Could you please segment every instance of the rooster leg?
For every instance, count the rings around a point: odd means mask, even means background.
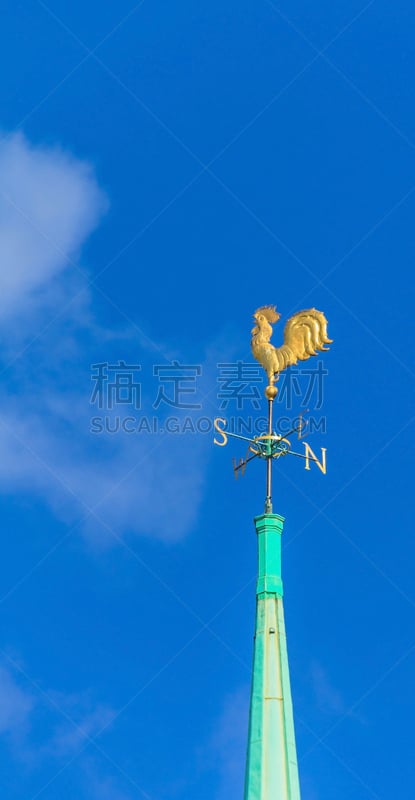
[[[267,373],[268,381],[270,386],[273,386],[275,382],[279,380],[279,372],[275,372],[272,370],[268,370]]]

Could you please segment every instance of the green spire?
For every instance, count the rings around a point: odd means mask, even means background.
[[[254,658],[251,697],[248,746],[245,785],[245,800],[300,800],[300,795],[290,683],[282,597],[283,593],[281,574],[281,538],[284,518],[276,514],[266,513],[255,518],[255,525],[258,538],[258,570]]]

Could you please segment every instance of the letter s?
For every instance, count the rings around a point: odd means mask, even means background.
[[[226,420],[222,418],[214,418],[214,424],[215,430],[218,431],[223,438],[223,441],[218,441],[214,436],[214,443],[220,446],[225,446],[228,441],[228,437],[222,428],[221,428],[219,423],[222,423],[225,428],[226,426]]]

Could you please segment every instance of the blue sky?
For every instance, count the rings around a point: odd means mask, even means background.
[[[263,508],[264,470],[254,461],[243,478],[234,482],[231,459],[246,454],[237,443],[215,448],[212,432],[197,433],[200,418],[261,416],[264,409],[225,394],[220,363],[252,362],[248,344],[254,309],[275,302],[284,318],[274,330],[274,342],[282,343],[283,321],[296,310],[313,306],[325,311],[334,343],[325,357],[321,397],[312,396],[310,413],[323,426],[308,439],[316,453],[327,447],[328,475],[287,457],[275,469],[274,509],[284,516],[285,608],[303,800],[364,800],[414,796],[413,736],[415,647],[413,569],[415,550],[411,520],[414,369],[412,343],[415,183],[414,46],[411,4],[356,0],[317,3],[260,1],[196,4],[122,0],[115,4],[23,0],[3,13],[0,54],[3,78],[0,149],[1,363],[0,475],[3,542],[1,566],[0,761],[4,799],[221,800],[242,796],[255,597],[256,545],[252,518]],[[91,401],[97,364],[133,364],[136,395],[108,409],[110,374],[101,410]],[[310,376],[293,372],[294,397],[289,409],[280,391],[276,416],[290,419],[300,411]],[[175,384],[159,380],[173,361],[181,365],[181,400],[198,408],[177,408],[168,401]],[[143,418],[158,426],[156,432],[136,428]],[[181,433],[165,431],[173,418]]]

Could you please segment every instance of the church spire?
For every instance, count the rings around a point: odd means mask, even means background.
[[[278,391],[275,385],[281,371],[328,348],[327,320],[322,312],[313,308],[295,313],[288,321],[284,330],[284,344],[278,348],[271,344],[272,324],[278,321],[279,315],[274,306],[263,306],[255,312],[251,344],[253,354],[267,372],[268,382],[265,392],[268,403],[268,425],[266,434],[250,438],[226,430],[226,419],[218,418],[214,421],[215,429],[222,438],[214,438],[215,445],[226,446],[229,437],[245,441],[248,447],[247,455],[234,465],[234,476],[243,475],[248,463],[257,458],[266,460],[266,495],[264,513],[254,519],[258,543],[258,576],[256,592],[256,617],[252,682],[245,784],[245,800],[300,800],[300,792],[283,605],[283,589],[281,569],[281,541],[284,518],[273,512],[272,497],[272,462],[289,454],[304,460],[306,469],[310,469],[310,461],[315,462],[322,473],[326,474],[326,452],[323,447],[321,463],[305,441],[303,453],[292,451],[289,437],[296,433],[302,439],[303,420],[302,415],[290,431],[283,436],[273,431],[273,404]]]
[[[254,518],[258,542],[258,570],[254,651],[245,787],[245,800],[300,800],[300,795],[291,694],[283,606],[283,591],[281,575],[281,538],[284,520],[279,514],[266,513]]]

